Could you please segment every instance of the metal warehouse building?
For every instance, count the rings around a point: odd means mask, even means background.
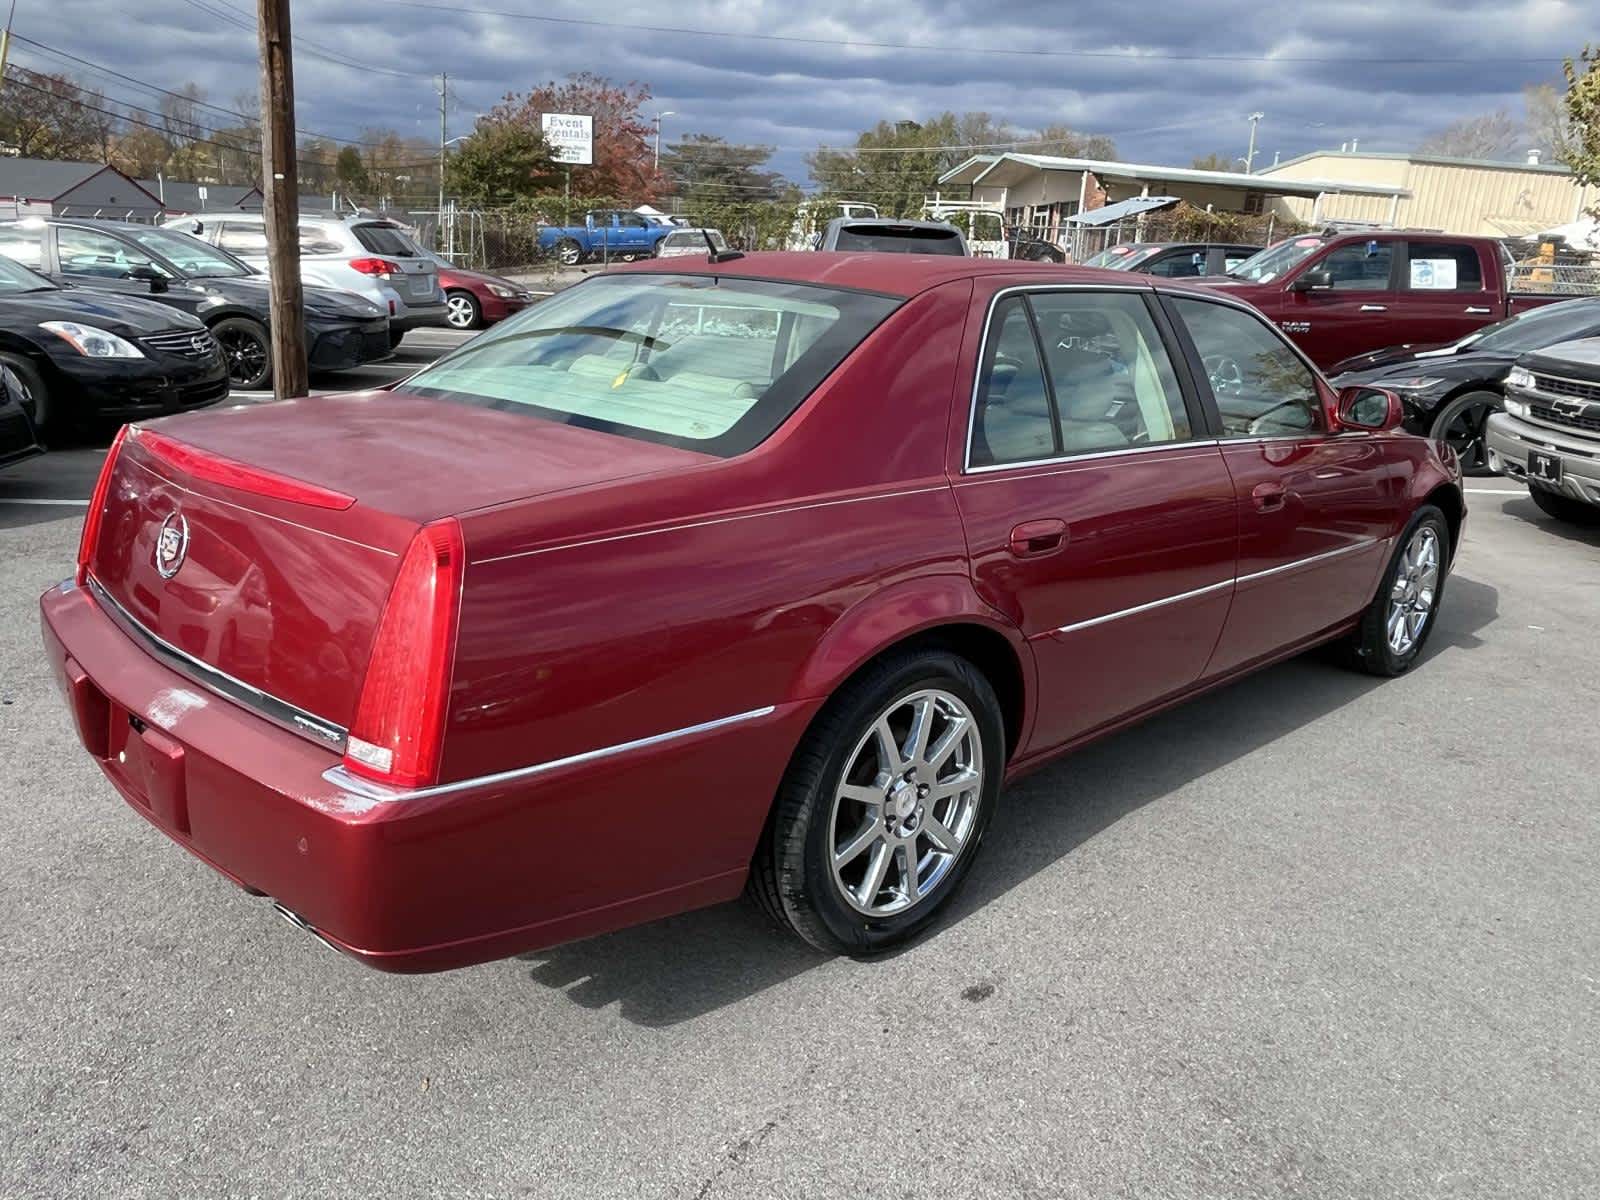
[[[1335,220],[1493,236],[1525,237],[1577,220],[1586,208],[1600,201],[1600,188],[1581,186],[1565,166],[1528,161],[1504,162],[1420,155],[1335,151],[1318,151],[1282,162],[1257,173],[1264,182],[1336,179],[1364,186],[1395,188],[1396,201],[1347,188],[1315,199],[1283,193],[1273,201],[1274,211],[1307,223]]]

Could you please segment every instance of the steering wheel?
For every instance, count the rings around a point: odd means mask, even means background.
[[[1293,409],[1304,418],[1307,414],[1303,401],[1289,400],[1277,403],[1252,419],[1247,427],[1247,433],[1251,436],[1259,436],[1276,433],[1303,432],[1315,428],[1314,424],[1308,422],[1290,429],[1280,424],[1276,425],[1269,420],[1273,414],[1285,409]]]
[[[1210,385],[1215,396],[1228,395],[1241,395],[1244,391],[1243,373],[1236,361],[1226,356],[1218,354],[1203,358],[1203,365],[1206,369]]]

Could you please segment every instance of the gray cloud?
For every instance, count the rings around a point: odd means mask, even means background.
[[[968,0],[905,0],[893,6],[818,0],[800,7],[769,0],[680,0],[673,4],[593,6],[570,0],[468,0],[489,7],[581,18],[627,12],[623,26],[602,28],[400,7],[373,0],[295,0],[296,37],[355,63],[413,75],[403,77],[332,63],[304,45],[297,50],[297,96],[301,126],[351,139],[369,125],[436,139],[439,103],[428,75],[447,70],[452,80],[451,135],[459,134],[503,95],[582,69],[651,85],[659,108],[678,111],[666,124],[667,140],[692,130],[778,146],[777,167],[803,179],[802,155],[819,143],[844,143],[878,118],[914,118],[948,110],[985,110],[1027,129],[1058,121],[1113,136],[1128,159],[1179,162],[1216,149],[1243,153],[1249,111],[1264,110],[1259,146],[1285,157],[1359,136],[1364,147],[1400,151],[1454,118],[1519,104],[1524,84],[1559,80],[1558,57],[1577,51],[1584,6],[1564,0],[1519,0],[1270,6],[1238,0],[1153,6],[1018,0],[1002,7]],[[125,0],[74,0],[69,4],[24,6],[17,32],[140,79],[173,88],[192,79],[225,106],[257,83],[254,34],[220,19],[218,11],[251,20],[251,0],[127,4]],[[1135,50],[1141,55],[1261,55],[1252,61],[1174,61],[1169,58],[1078,58],[887,50],[689,36],[639,30],[641,24],[863,41],[936,43],[1009,50]],[[149,92],[77,71],[119,99],[156,106]],[[40,69],[64,66],[22,44],[15,60]],[[1400,57],[1503,61],[1409,65],[1375,61]]]

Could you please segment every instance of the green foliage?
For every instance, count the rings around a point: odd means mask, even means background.
[[[1579,183],[1588,186],[1600,186],[1600,48],[1586,45],[1576,60],[1568,59],[1564,62],[1564,74],[1567,84],[1566,105],[1570,143],[1565,160]],[[1600,201],[1588,209],[1590,215],[1600,220]]]
[[[690,199],[686,213],[691,225],[721,230],[733,248],[744,250],[764,250],[784,248],[799,211],[800,199],[799,192],[791,189],[780,199],[758,201],[713,199]]]
[[[335,163],[335,175],[341,190],[349,194],[362,194],[368,189],[369,181],[366,166],[358,149],[353,146],[346,146],[338,151]]]
[[[560,176],[549,147],[536,127],[518,121],[482,120],[447,162],[446,187],[465,202],[477,204],[510,202],[529,198],[548,188]]]
[[[919,217],[924,200],[937,188],[937,177],[977,153],[1000,154],[1011,148],[1033,154],[1114,159],[1116,148],[1109,138],[1082,134],[1063,125],[1053,125],[1034,133],[1024,133],[984,112],[958,114],[945,112],[924,123],[906,120],[880,123],[859,135],[852,149],[820,148],[806,159],[811,175],[824,192],[844,199],[875,204],[885,216]]]
[[[1271,214],[1250,214],[1209,211],[1184,202],[1169,209],[1150,214],[1144,217],[1142,239],[1147,241],[1174,242],[1216,242],[1265,245],[1281,238],[1308,231],[1310,227],[1288,218]]]
[[[680,195],[690,202],[751,202],[776,199],[786,185],[778,173],[762,169],[774,152],[774,147],[732,145],[719,136],[695,133],[665,148],[661,156],[661,176]]]

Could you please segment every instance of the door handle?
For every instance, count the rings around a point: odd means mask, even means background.
[[[1014,526],[1010,533],[1008,545],[1009,552],[1016,558],[1041,557],[1062,550],[1069,539],[1066,521],[1052,518],[1026,522]]]
[[[1465,312],[1472,315],[1490,315],[1492,311],[1489,307],[1470,305],[1466,307]]]
[[[1376,304],[1362,304],[1359,310],[1361,312],[1387,312],[1387,306]]]
[[[1251,499],[1256,510],[1264,513],[1283,509],[1286,502],[1286,492],[1281,484],[1268,482],[1259,484],[1251,491]]]

